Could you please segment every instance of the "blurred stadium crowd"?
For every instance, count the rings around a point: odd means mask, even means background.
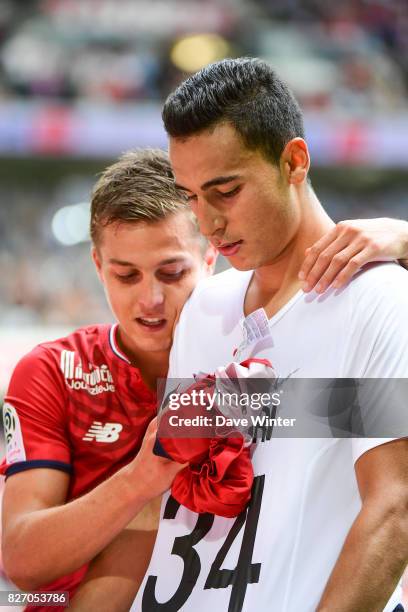
[[[162,99],[180,79],[185,69],[193,71],[204,62],[230,53],[268,56],[292,85],[305,109],[332,109],[355,112],[391,111],[404,107],[408,70],[408,3],[404,0],[345,0],[341,2],[327,2],[323,0],[199,0],[80,0],[29,0],[22,2],[2,1],[0,8],[1,55],[0,93],[2,97],[63,99],[74,103],[81,100],[134,101]]]
[[[320,0],[33,0],[22,2],[2,0],[0,7],[0,253],[0,328],[17,331],[32,325],[61,325],[71,329],[78,325],[111,319],[90,261],[86,230],[89,195],[97,173],[122,151],[133,146],[167,146],[160,122],[160,102],[180,79],[209,62],[226,56],[257,55],[269,60],[295,92],[305,111],[315,169],[312,178],[334,218],[389,215],[407,217],[407,154],[401,155],[407,134],[408,40],[408,3],[404,0],[345,0],[339,3]]]

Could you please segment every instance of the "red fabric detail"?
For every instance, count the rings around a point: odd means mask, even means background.
[[[244,448],[244,440],[241,434],[236,437],[215,437],[215,429],[204,428],[208,437],[200,438],[195,436],[179,438],[175,437],[168,437],[171,429],[168,424],[168,419],[174,411],[167,411],[161,414],[158,437],[160,444],[170,458],[180,463],[190,463],[176,477],[173,482],[171,491],[174,498],[180,503],[192,511],[199,513],[207,512],[226,517],[234,517],[244,510],[249,500],[254,477],[249,448]],[[177,412],[180,417],[210,416],[216,414],[215,410],[208,412],[205,406],[186,405],[179,408]],[[215,390],[214,375],[209,375],[197,381],[183,393],[190,393],[194,390],[206,389],[210,396]],[[272,368],[271,363],[266,359],[249,358],[239,364],[249,369],[250,363],[259,363]],[[193,426],[191,430],[196,434],[197,428]],[[188,433],[188,429],[184,427],[183,431]]]
[[[272,364],[271,363],[268,359],[254,358],[249,358],[239,363],[241,364],[239,365],[249,368],[250,364],[253,363],[259,363],[272,368]]]
[[[174,436],[174,429],[169,423],[169,419],[176,414],[180,418],[184,418],[207,417],[215,413],[214,411],[207,411],[205,402],[197,406],[192,403],[180,406],[176,411],[170,409],[163,412],[159,417],[158,434],[159,441],[162,447],[170,458],[179,463],[199,463],[207,457],[210,439],[215,436],[215,427],[206,427],[201,430],[205,437],[198,437],[197,433],[198,429],[195,425],[190,427],[183,425],[183,437]],[[198,392],[205,391],[209,396],[213,395],[215,389],[214,384],[215,379],[212,375],[194,382],[189,388],[182,392],[185,397],[194,390]]]
[[[188,438],[164,438],[160,436],[159,440],[162,447],[166,453],[172,460],[182,464],[187,462],[197,464],[205,460],[208,454],[209,444],[211,438],[200,438],[196,437]]]
[[[191,463],[178,474],[173,482],[171,491],[174,498],[180,503],[194,512],[201,513],[207,512],[226,517],[235,517],[244,510],[250,498],[251,489],[254,476],[248,448],[244,448],[244,439],[240,438],[207,439],[208,449],[205,457],[199,464]]]

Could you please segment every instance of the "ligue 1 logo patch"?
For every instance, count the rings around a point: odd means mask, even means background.
[[[3,410],[3,415],[5,435],[7,445],[12,439],[13,435],[16,429],[16,424],[15,409],[9,404],[5,404]]]
[[[5,403],[3,407],[3,417],[6,445],[7,464],[10,464],[26,460],[26,455],[22,435],[21,427],[18,415],[14,407],[10,403]]]

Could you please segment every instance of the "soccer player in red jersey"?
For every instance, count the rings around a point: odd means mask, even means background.
[[[132,591],[142,577],[149,558],[155,532],[154,512],[151,506],[140,512],[143,505],[167,488],[179,467],[151,455],[154,427],[150,430],[139,453],[144,432],[155,413],[155,387],[157,378],[166,374],[173,329],[183,304],[201,276],[211,273],[215,254],[200,236],[173,183],[172,173],[165,154],[161,152],[140,152],[128,154],[104,172],[93,193],[91,232],[94,246],[93,257],[118,324],[84,328],[58,341],[42,344],[24,358],[16,368],[6,399],[5,417],[8,452],[2,471],[8,476],[5,496],[3,545],[7,572],[23,589],[37,589],[46,583],[48,589],[74,591],[84,576],[89,561],[96,558],[92,568],[115,567],[117,576],[123,574]],[[368,256],[373,257],[394,256],[395,242],[403,244],[406,228],[401,221]],[[120,552],[125,542],[132,547],[132,562],[121,568]],[[328,245],[320,245],[314,254],[321,274],[325,272],[317,258]],[[357,242],[368,226],[364,224],[350,238]],[[111,584],[118,595],[118,583],[112,575]],[[309,257],[308,274],[316,272]],[[107,606],[113,609],[112,596]],[[373,239],[365,234],[366,243]]]
[[[180,465],[152,455],[153,425],[142,444],[145,433],[156,412],[156,381],[166,375],[174,325],[185,301],[200,278],[212,272],[216,252],[200,235],[193,217],[175,187],[167,156],[161,151],[139,151],[126,154],[103,173],[94,190],[91,209],[92,256],[117,324],[85,326],[64,338],[39,345],[19,362],[13,374],[5,400],[4,415],[6,428],[7,456],[1,468],[7,478],[3,511],[3,545],[4,565],[11,579],[23,590],[43,589],[74,592],[86,572],[88,562],[134,519],[144,505],[167,489]],[[143,574],[155,533],[151,527],[138,531],[138,554],[133,563],[134,579]]]

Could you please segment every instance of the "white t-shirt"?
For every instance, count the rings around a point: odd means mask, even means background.
[[[354,467],[354,463],[363,453],[388,440],[369,438],[302,438],[275,439],[258,443],[253,453],[253,463],[256,479],[248,514],[235,519],[206,515],[198,515],[177,504],[168,494],[164,497],[159,531],[150,566],[132,609],[136,611],[249,612],[311,612],[315,610],[348,532],[361,506]],[[408,273],[394,263],[373,266],[355,277],[344,290],[330,290],[323,295],[298,293],[268,321],[273,344],[257,352],[256,356],[269,358],[280,377],[323,378],[375,377],[408,378]],[[171,356],[169,378],[187,378],[200,371],[209,372],[233,360],[233,352],[242,342],[243,301],[252,273],[229,270],[201,283],[185,306],[177,328]],[[397,591],[384,610],[391,612],[400,600]]]

